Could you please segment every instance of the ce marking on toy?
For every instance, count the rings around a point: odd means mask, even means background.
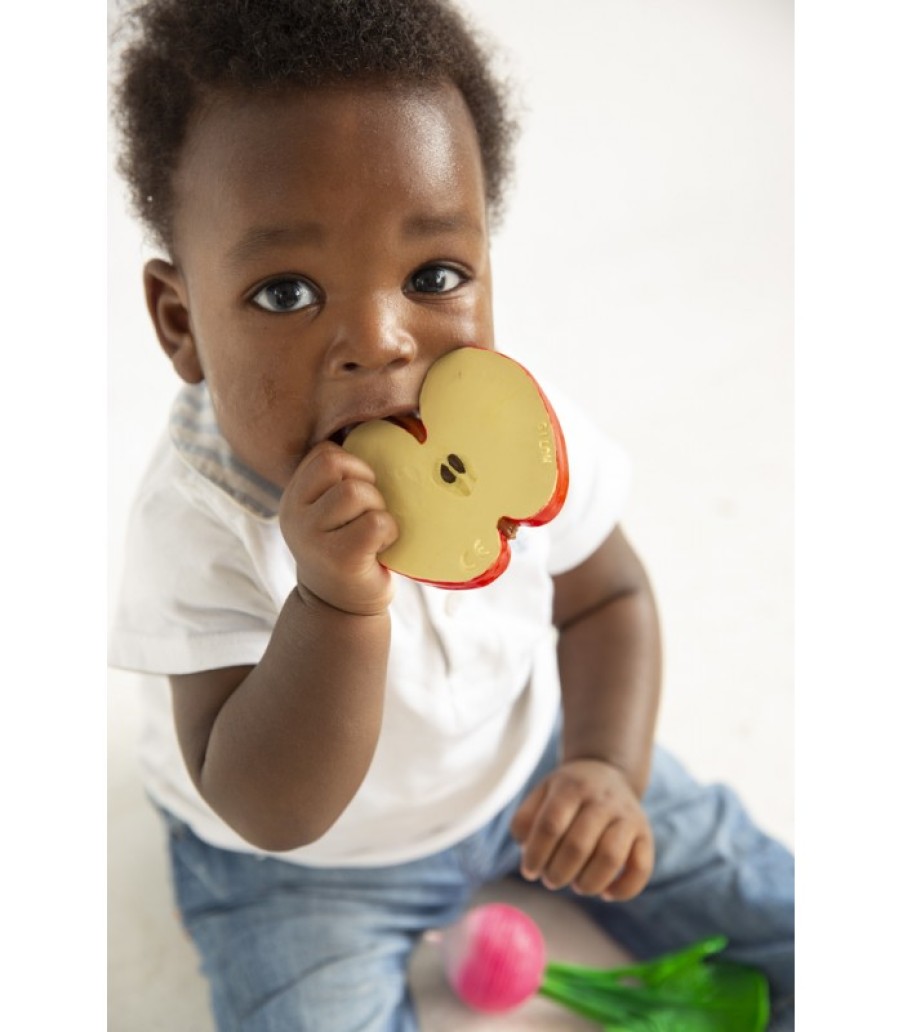
[[[472,570],[483,564],[493,553],[482,539],[476,539],[471,548],[464,551],[461,557],[461,568],[467,571]]]

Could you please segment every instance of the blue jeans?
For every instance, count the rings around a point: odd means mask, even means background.
[[[185,824],[167,814],[176,895],[185,924],[197,946],[211,990],[217,1029],[224,1032],[414,1032],[418,1027],[405,976],[409,955],[423,932],[457,920],[480,885],[517,872],[520,852],[507,829],[522,796],[556,763],[556,737],[521,795],[482,829],[452,848],[424,859],[388,867],[322,869],[218,849],[198,839]],[[763,969],[772,987],[773,1032],[793,1029],[793,859],[788,850],[756,829],[732,791],[720,785],[702,787],[666,752],[658,748],[644,804],[655,834],[657,856],[653,877],[644,892],[626,904],[572,896],[606,932],[640,958],[652,957],[717,932],[730,937],[727,955]]]

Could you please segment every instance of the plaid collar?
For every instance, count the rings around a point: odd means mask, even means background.
[[[272,520],[277,516],[282,490],[257,474],[237,458],[219,430],[206,384],[202,382],[195,385],[185,385],[176,397],[170,413],[169,429],[172,442],[183,460],[255,517]]]

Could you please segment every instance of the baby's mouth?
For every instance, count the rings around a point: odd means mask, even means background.
[[[341,447],[349,434],[355,427],[361,425],[360,423],[351,423],[346,426],[341,428],[331,435],[328,439]]]
[[[426,439],[426,429],[421,420],[419,410],[412,410],[411,412],[383,417],[385,421],[395,424],[410,433],[422,444]],[[372,420],[353,422],[342,427],[329,437],[330,441],[342,446],[350,433],[357,427]]]

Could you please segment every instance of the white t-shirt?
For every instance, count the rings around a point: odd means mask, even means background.
[[[391,644],[382,731],[369,772],[353,800],[330,830],[313,844],[278,856],[312,866],[362,866],[406,862],[441,850],[477,830],[515,795],[539,759],[557,718],[559,699],[555,631],[551,623],[552,576],[576,566],[594,552],[619,521],[629,478],[626,456],[565,399],[549,391],[564,432],[570,464],[570,490],[562,511],[548,526],[519,529],[508,569],[493,584],[473,590],[446,591],[397,576],[391,610]],[[148,792],[159,804],[190,824],[199,836],[219,847],[258,853],[215,814],[195,790],[183,762],[175,734],[167,675],[259,662],[286,597],[295,587],[295,563],[280,533],[276,514],[279,492],[236,460],[219,434],[204,384],[182,388],[173,408],[168,432],[157,448],[137,494],[129,525],[122,585],[110,635],[110,665],[140,672],[146,707],[140,755]]]

